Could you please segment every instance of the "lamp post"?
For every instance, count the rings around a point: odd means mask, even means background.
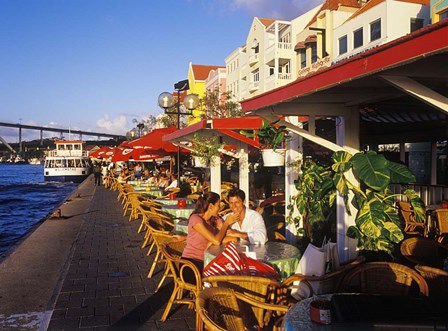
[[[188,80],[183,80],[174,84],[174,88],[177,93],[177,100],[175,104],[175,102],[172,93],[166,92],[161,93],[158,98],[158,103],[160,107],[164,109],[165,114],[173,114],[177,115],[177,128],[180,129],[180,115],[192,115],[191,111],[197,107],[199,103],[199,97],[195,94],[190,94],[185,97],[183,103],[184,107],[189,111],[183,112],[182,113],[181,109],[180,93],[189,89],[189,85]],[[178,144],[177,149],[177,171],[178,187],[180,183],[180,147]],[[176,106],[176,111],[169,110]]]

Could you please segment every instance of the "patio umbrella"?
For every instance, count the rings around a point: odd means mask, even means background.
[[[115,151],[113,147],[106,146],[102,146],[102,147],[95,151],[89,154],[89,157],[92,158],[107,158],[113,155],[114,151]]]
[[[172,133],[178,129],[175,127],[168,127],[166,128],[155,129],[149,133],[128,143],[127,146],[137,149],[142,148],[154,151],[163,151],[169,153],[177,153],[177,146],[169,142],[163,141],[163,136]],[[188,152],[186,149],[181,149],[181,152],[185,153]]]
[[[114,153],[111,159],[111,162],[127,162],[131,158],[132,152],[135,150],[131,148],[118,149],[120,148],[118,148]]]

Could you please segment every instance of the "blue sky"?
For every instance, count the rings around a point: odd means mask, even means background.
[[[0,121],[123,134],[133,127],[132,119],[143,119],[163,112],[157,105],[157,96],[164,91],[173,91],[173,83],[187,78],[189,63],[213,65],[224,65],[224,58],[239,46],[244,44],[254,16],[281,19],[291,19],[320,4],[319,0],[94,0],[0,0]],[[0,127],[0,135],[11,142],[18,141],[18,130]],[[38,132],[23,131],[24,139],[38,139]]]

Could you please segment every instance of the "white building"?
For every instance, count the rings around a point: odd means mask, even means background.
[[[430,23],[430,11],[429,0],[371,0],[339,26],[334,29],[333,36],[333,58],[332,62],[335,63],[362,52],[386,43],[410,33]]]

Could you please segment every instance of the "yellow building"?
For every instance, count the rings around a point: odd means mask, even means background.
[[[220,68],[226,68],[222,66],[202,65],[192,64],[190,61],[188,75],[189,89],[187,90],[187,94],[196,94],[200,99],[204,97],[206,92],[206,80],[211,70],[216,70]],[[187,120],[188,125],[199,121],[201,113],[205,110],[199,108],[193,111],[193,116],[189,116]]]

